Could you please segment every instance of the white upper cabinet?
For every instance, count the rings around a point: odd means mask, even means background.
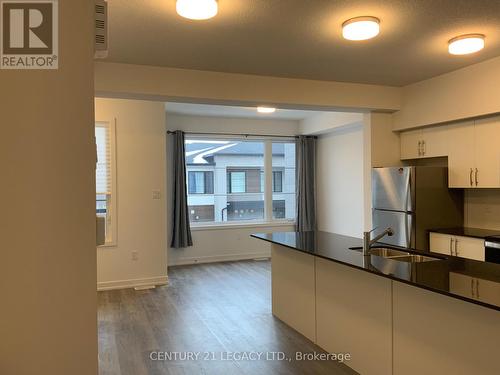
[[[500,116],[478,120],[475,121],[475,169],[474,183],[477,187],[486,188],[494,188],[500,186]]]
[[[401,133],[401,160],[444,156],[448,155],[448,140],[446,134],[447,126],[437,126],[428,128],[404,132]]]
[[[455,188],[496,188],[500,187],[500,117],[496,117],[483,119],[450,126],[449,141],[449,186]]]
[[[422,153],[422,130],[420,129],[418,130],[402,132],[400,140],[401,142],[401,160],[409,159],[413,159],[420,158]]]
[[[496,116],[472,121],[466,121],[446,126],[436,126],[423,129],[401,132],[401,160],[448,156],[449,178],[449,188],[500,188],[500,116]]]
[[[474,122],[465,122],[459,124],[453,125],[449,127],[449,154],[448,159],[449,187],[455,188],[472,187],[474,182],[475,149],[474,132]]]

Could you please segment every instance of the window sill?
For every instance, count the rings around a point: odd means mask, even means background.
[[[260,222],[245,222],[241,223],[207,224],[191,225],[191,231],[200,231],[213,230],[230,229],[255,228],[270,227],[278,227],[295,226],[295,221],[274,221],[264,222],[258,221]]]
[[[96,247],[99,249],[100,248],[106,248],[117,247],[117,243],[115,242],[109,242],[105,243]]]

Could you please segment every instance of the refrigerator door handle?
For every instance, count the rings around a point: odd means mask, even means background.
[[[411,232],[410,228],[409,228],[411,224],[408,219],[408,218],[410,215],[411,214],[406,214],[405,217],[405,226],[404,224],[405,230],[405,237],[406,247],[409,248],[410,248],[411,244]]]

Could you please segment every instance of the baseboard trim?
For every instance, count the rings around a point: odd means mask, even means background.
[[[231,254],[225,255],[217,255],[194,257],[183,257],[173,261],[169,262],[169,266],[187,265],[207,263],[222,262],[228,261],[249,260],[255,259],[270,258],[271,254],[269,250],[264,252],[252,253]]]
[[[100,291],[122,289],[134,288],[143,289],[168,284],[168,276],[161,276],[157,277],[137,279],[122,280],[102,282],[97,282],[97,290]]]

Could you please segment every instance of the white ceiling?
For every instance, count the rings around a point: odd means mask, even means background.
[[[258,113],[255,107],[247,107],[199,104],[183,103],[178,103],[168,102],[166,105],[166,112],[175,114],[201,116],[220,117],[236,118],[269,119],[275,119],[299,121],[312,116],[316,115],[321,112],[315,111],[277,109],[276,113],[268,114],[264,114]]]
[[[219,0],[219,13],[215,18],[205,21],[191,21],[178,16],[175,11],[175,0],[109,0],[110,34],[110,54],[107,61],[204,70],[311,79],[369,83],[401,86],[435,76],[500,55],[500,0],[271,0]],[[341,23],[347,19],[364,14],[381,18],[381,35],[369,41],[349,42],[341,38]],[[486,33],[486,48],[478,54],[466,56],[452,56],[447,53],[447,40],[463,33]]]

